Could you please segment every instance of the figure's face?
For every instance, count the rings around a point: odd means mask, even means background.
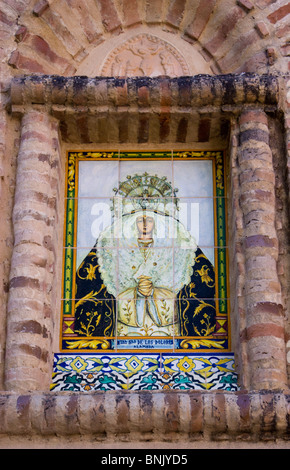
[[[154,218],[150,216],[142,215],[144,216],[139,216],[136,220],[137,228],[140,235],[145,236],[151,236],[152,233],[154,228]]]

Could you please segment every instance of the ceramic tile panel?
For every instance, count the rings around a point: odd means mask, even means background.
[[[93,389],[144,388],[205,388],[205,381],[199,362],[192,362],[203,354],[231,354],[230,339],[228,269],[227,263],[226,198],[223,152],[217,151],[188,151],[184,152],[162,151],[122,152],[113,150],[106,152],[68,152],[65,204],[66,208],[64,243],[64,259],[60,349],[55,361],[55,387],[69,386],[70,381],[80,380],[75,386]],[[115,354],[120,354],[122,367],[90,371],[88,353],[108,364]],[[158,361],[158,367],[149,370],[145,363],[145,355]],[[221,372],[218,368],[210,375],[218,385]],[[66,368],[60,369],[59,364],[62,354],[67,354]],[[123,372],[124,364],[128,364],[132,361],[131,372]],[[76,353],[79,361],[73,362]],[[81,368],[82,360],[87,365]]]
[[[179,390],[221,390],[234,391],[238,390],[237,377],[234,368],[234,357],[232,353],[207,354],[153,353],[139,353],[130,355],[119,353],[99,355],[95,354],[56,354],[54,360],[54,371],[50,390],[59,391],[77,391],[118,390],[162,390],[166,389]]]

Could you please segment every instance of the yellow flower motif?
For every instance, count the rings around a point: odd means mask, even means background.
[[[94,266],[91,264],[90,263],[88,267],[85,267],[85,269],[87,272],[87,274],[86,279],[91,280],[92,280],[96,278],[95,273],[95,271],[97,267],[97,265]]]
[[[182,372],[191,372],[195,367],[195,365],[192,359],[186,356],[179,360],[179,361],[177,364],[177,365]]]
[[[166,380],[170,378],[171,376],[171,374],[165,372],[165,373],[162,374],[163,378]]]
[[[197,272],[201,277],[202,282],[205,282],[209,287],[209,283],[214,282],[212,278],[208,275],[209,267],[208,267],[205,265],[204,264],[200,270],[197,270]]]
[[[77,356],[71,363],[70,365],[72,369],[73,370],[77,372],[81,372],[86,369],[86,368],[88,364],[81,356]]]

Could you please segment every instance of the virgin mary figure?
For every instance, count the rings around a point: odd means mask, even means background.
[[[121,204],[114,204],[114,222],[101,232],[94,247],[81,264],[76,274],[77,298],[75,309],[75,331],[81,336],[110,336],[143,337],[208,336],[215,331],[215,293],[214,270],[212,264],[198,247],[194,238],[179,220],[177,200],[171,186],[165,179],[145,174],[136,176],[119,187],[118,194],[123,199],[115,198]]]

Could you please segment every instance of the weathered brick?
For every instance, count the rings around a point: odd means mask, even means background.
[[[58,435],[58,444],[63,436],[66,442],[74,436],[81,436],[84,443],[85,436],[92,436],[100,442],[110,439],[124,439],[124,432],[117,422],[111,419],[114,398],[110,400],[104,400],[104,393],[100,392],[93,394],[80,394],[72,393],[60,394],[53,392],[24,395],[4,395],[0,396],[1,432],[18,438],[26,436],[30,440],[36,436],[45,442],[52,436]],[[276,392],[270,391],[266,393],[252,392],[213,392],[209,391],[189,395],[194,404],[195,412],[182,418],[186,421],[185,431],[182,435],[182,442],[193,442],[190,440],[197,438],[202,441],[202,446],[208,444],[210,439],[214,441],[220,436],[224,439],[226,426],[228,427],[229,441],[245,447],[245,442],[257,444],[257,435],[259,435],[259,441],[267,443],[270,432],[272,440],[284,436],[287,446],[287,408],[289,399],[289,394],[280,391]],[[165,443],[179,438],[179,428],[174,425],[175,417],[179,418],[180,404],[185,397],[181,391],[170,395],[160,391],[160,400],[152,400],[153,393],[146,393],[146,402],[142,401],[148,414],[148,421],[138,421],[136,418],[143,409],[138,401],[134,400],[134,395],[129,392],[123,396],[121,402],[126,401],[126,405],[134,419],[129,418],[131,425],[128,435],[131,446],[140,441],[140,436],[146,439],[157,438]],[[165,428],[154,422],[153,416],[166,413],[167,409],[170,420],[170,428]],[[273,387],[277,384],[277,374],[271,370]],[[170,402],[169,408],[161,409],[159,402]],[[201,403],[204,399],[208,408],[203,413]],[[192,415],[197,418],[196,424],[192,428]],[[263,374],[258,371],[258,375],[262,380]]]
[[[210,105],[220,107],[221,105],[232,104],[250,103],[258,101],[263,104],[275,105],[277,103],[279,87],[276,77],[264,75],[260,76],[254,74],[246,76],[226,75],[214,77],[201,75],[179,79],[147,78],[126,79],[128,90],[128,106],[135,106],[139,88],[147,88],[150,93],[150,106],[160,105],[160,86],[171,87],[172,102],[180,107],[185,105],[204,106]],[[82,94],[85,98],[87,90],[94,88],[94,93],[90,92],[90,104],[97,106],[111,106],[112,90],[118,88],[121,79],[105,78],[88,79],[87,77],[63,78],[58,85],[55,76],[46,76],[43,80],[43,88],[44,94],[49,90],[54,97],[53,88],[59,91],[60,86],[67,88],[65,105],[73,105],[80,95],[76,97],[75,90],[76,83],[81,84]],[[30,82],[35,83],[35,77],[28,77],[20,81],[16,78],[12,85],[12,105],[14,101],[14,91],[17,92],[17,104],[26,103],[32,98],[28,92]],[[46,106],[53,104],[46,100]],[[183,97],[179,102],[178,97]],[[88,111],[84,108],[83,113]],[[177,96],[172,95],[177,93]]]
[[[176,136],[176,142],[180,142],[182,143],[186,142],[188,126],[188,119],[184,117],[179,120]]]
[[[280,38],[287,37],[287,36],[290,32],[290,25],[288,24],[284,25],[281,26],[275,28],[275,34],[277,38]]]
[[[48,7],[49,9],[49,4],[47,0],[39,0],[35,5],[33,9],[33,11],[34,15],[39,16],[41,16]]]
[[[10,290],[11,288],[24,287],[31,287],[36,289],[40,289],[40,284],[38,279],[32,279],[27,277],[21,276],[17,276],[19,277],[12,278],[10,281]]]
[[[0,11],[0,21],[2,24],[2,26],[5,25],[10,27],[14,25],[14,20],[12,15],[11,15],[3,9],[1,10]]]
[[[44,67],[40,63],[35,60],[28,57],[26,57],[20,53],[21,52],[14,50],[16,51],[13,51],[10,57],[8,62],[12,67],[33,73],[45,73],[45,71]]]
[[[81,426],[91,432],[92,429],[95,434],[101,434],[105,435],[106,431],[106,413],[105,406],[104,393],[100,393],[96,394],[90,395],[91,401],[92,399],[91,403],[88,403],[87,410],[87,418]],[[87,404],[82,401],[80,403],[80,410]]]
[[[87,39],[90,43],[94,43],[96,44],[102,41],[102,35],[97,24],[93,19],[92,12],[89,11],[89,7],[85,4],[87,3],[80,0],[66,0],[69,6],[74,9],[78,17],[83,30],[85,35]]]
[[[266,131],[259,129],[249,129],[242,131],[240,135],[240,141],[242,145],[245,141],[252,140],[260,142],[264,142],[268,144],[269,142],[269,133]]]
[[[167,14],[166,20],[169,24],[175,26],[173,27],[178,27],[182,19],[186,2],[186,0],[172,0],[168,11]]]
[[[15,333],[24,333],[22,332],[28,333],[32,333],[42,335],[44,330],[43,331],[43,326],[38,322],[34,320],[27,320],[29,321],[18,322],[13,326]]]
[[[266,66],[268,65],[268,62],[267,57],[265,51],[261,51],[263,52],[257,52],[256,54],[252,55],[250,59],[246,60],[242,66],[237,69],[235,69],[235,73],[251,73],[256,72],[262,70],[264,71]]]
[[[118,395],[116,398],[116,405],[117,423],[117,427],[119,432],[122,433],[129,433],[130,431],[130,418],[129,420],[130,412],[129,414],[130,409],[129,400],[125,397],[127,396]]]
[[[260,21],[255,24],[255,27],[259,33],[262,38],[264,38],[269,35],[269,30],[267,26],[264,21]]]
[[[128,114],[123,114],[123,112],[120,116],[118,120],[119,134],[119,142],[122,143],[128,142],[129,138],[129,131]]]
[[[247,340],[249,340],[253,338],[260,337],[269,336],[284,339],[284,328],[280,326],[276,325],[272,323],[259,323],[259,324],[248,327],[246,332]]]
[[[209,118],[203,118],[199,120],[198,135],[198,141],[201,142],[205,142],[209,141],[210,135],[211,123],[211,119]]]
[[[212,404],[212,409],[211,411],[216,435],[213,437],[216,439],[218,434],[223,433],[226,431],[227,424],[226,420],[225,403],[225,397],[223,394],[219,394],[217,393],[214,397]]]
[[[137,24],[142,22],[141,21],[140,16],[138,10],[138,5],[137,0],[122,0],[123,11],[124,19],[124,26],[132,26]]]
[[[161,83],[160,84],[160,105],[162,109],[166,109],[170,107],[172,103],[172,96],[171,85],[170,80],[162,79]]]
[[[30,42],[32,50],[34,50],[42,56],[48,61],[54,64],[60,65],[63,69],[68,66],[68,62],[57,54],[53,50],[45,39],[37,35],[34,35],[30,37]]]
[[[190,433],[199,433],[199,434],[203,432],[203,404],[202,395],[201,393],[197,393],[194,395],[190,395],[191,412],[190,417]]]
[[[141,115],[139,118],[138,123],[138,143],[144,143],[148,142],[149,138],[149,120],[148,116]]]
[[[282,6],[273,12],[267,17],[272,24],[274,24],[281,20],[282,19],[290,13],[290,5],[289,3],[287,4]]]
[[[230,33],[234,28],[240,19],[241,20],[245,14],[244,10],[238,7],[234,7],[226,14],[224,19],[220,25],[218,31],[210,41],[205,44],[205,48],[210,54],[214,55],[228,37]]]
[[[69,433],[74,434],[74,433],[79,431],[79,399],[78,395],[72,395],[67,398],[67,401],[64,412],[65,424],[68,435]]]
[[[271,170],[266,168],[267,169],[259,168],[260,167],[253,169],[249,169],[241,173],[240,178],[241,185],[242,184],[248,182],[264,181],[267,182],[274,184],[275,182],[275,176]]]
[[[26,344],[23,344],[15,345],[15,353],[17,353],[21,355],[24,353],[27,357],[32,356],[39,360],[45,362],[43,363],[47,363],[48,361],[49,356],[48,351],[40,347],[24,343]],[[30,362],[28,358],[28,363]]]
[[[179,78],[177,82],[178,84],[178,102],[179,102],[181,106],[190,106],[191,104],[192,91],[191,82],[189,79],[183,78]]]
[[[49,8],[42,13],[42,17],[62,43],[66,50],[74,57],[83,51],[83,47],[75,36],[70,30],[65,23],[62,17],[55,11]]]
[[[261,235],[252,235],[254,236],[246,237],[245,240],[245,246],[246,248],[259,247],[268,247],[270,248],[277,247],[277,241],[276,239],[272,239],[267,236]]]
[[[156,23],[161,21],[162,17],[162,12],[163,0],[156,0],[153,2],[146,2],[145,8],[146,14],[146,21],[149,23]]]
[[[145,107],[149,106],[149,102],[150,94],[149,88],[146,86],[140,86],[142,87],[138,87],[138,104],[143,107]]]
[[[20,26],[17,30],[15,34],[15,38],[17,42],[22,42],[27,37],[28,31],[26,26]]]
[[[154,428],[154,424],[152,418],[154,407],[152,396],[152,394],[145,393],[140,391],[139,396],[139,404],[141,412],[140,415],[140,420],[141,426],[145,433],[149,433],[153,432]]]
[[[212,13],[214,7],[216,3],[216,0],[200,0],[199,5],[197,9],[195,17],[193,21],[185,30],[185,35],[193,38],[194,39],[198,39],[205,28],[207,24]]]
[[[273,302],[262,302],[262,301],[255,305],[253,312],[257,312],[262,313],[269,314],[274,317],[277,316],[279,317],[283,315],[284,310],[282,305],[281,304],[277,304]]]
[[[251,427],[251,416],[250,409],[251,399],[249,395],[246,393],[242,392],[238,394],[237,403],[237,404],[239,408],[240,415],[239,428],[241,432],[249,432],[249,431]]]
[[[178,431],[179,427],[180,420],[179,419],[179,409],[178,396],[176,395],[165,395],[165,401],[164,399],[165,404],[164,413],[164,427],[167,433],[176,432]]]
[[[276,60],[277,60],[278,56],[277,49],[274,47],[268,47],[266,50],[266,52],[268,60],[269,65],[273,65]]]
[[[113,2],[112,0],[99,0],[100,9],[102,17],[102,22],[107,31],[111,32],[117,29],[120,29],[121,25],[121,22],[119,18]]]
[[[266,372],[266,368],[261,368],[257,367],[253,380],[255,390],[259,387],[262,389],[268,387],[273,390],[280,390],[286,387],[285,385],[281,386],[284,380],[285,384],[285,373],[279,372],[278,368],[272,368],[268,367]],[[260,410],[260,414],[261,412],[263,410]]]
[[[120,86],[117,86],[116,89],[117,94],[116,97],[116,105],[119,106],[127,106],[128,104],[128,91],[127,84],[124,79],[124,81],[120,82]]]
[[[237,0],[237,4],[244,8],[248,11],[252,10],[254,7],[253,3],[249,0]]]
[[[285,44],[285,45],[281,47],[281,52],[283,56],[290,56],[290,44]]]
[[[242,126],[243,124],[251,122],[255,122],[264,124],[268,125],[268,121],[267,116],[263,111],[257,110],[250,110],[243,113],[240,118],[240,125]]]
[[[262,9],[263,9],[270,5],[271,4],[275,3],[278,1],[276,0],[257,0],[257,2],[256,2],[258,7]]]
[[[250,32],[240,36],[239,41],[234,43],[230,51],[219,61],[219,65],[223,71],[228,71],[232,69],[234,64],[239,61],[243,54],[247,48],[251,47],[251,45],[259,40],[259,36],[255,30],[251,30]]]

